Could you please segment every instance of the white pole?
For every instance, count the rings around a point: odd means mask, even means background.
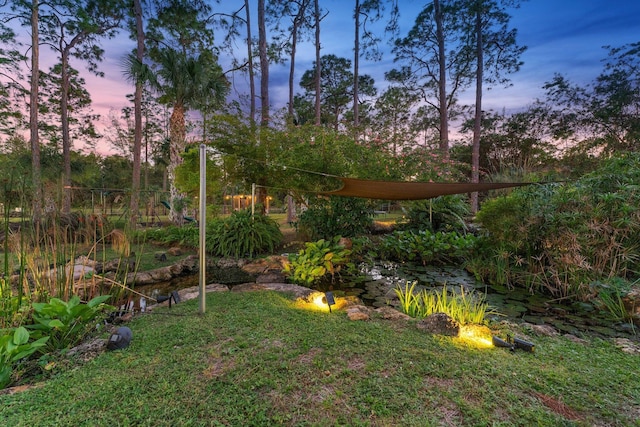
[[[199,196],[200,202],[199,210],[200,214],[199,223],[199,286],[200,310],[200,314],[204,314],[206,309],[206,259],[205,255],[206,249],[206,145],[201,143],[200,148],[200,192]]]

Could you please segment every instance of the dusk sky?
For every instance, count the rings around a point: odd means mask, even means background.
[[[529,47],[522,57],[524,65],[519,72],[511,76],[513,86],[506,89],[496,88],[484,94],[484,108],[496,110],[524,108],[542,94],[542,85],[553,77],[554,73],[560,73],[575,83],[589,84],[602,70],[602,61],[607,55],[604,45],[618,46],[640,41],[640,0],[530,0],[522,2],[522,7],[511,11],[512,19],[511,23],[518,31],[518,43]],[[124,33],[116,40],[104,40],[103,45],[107,56],[100,69],[106,72],[106,78],[95,78],[84,71],[84,64],[77,63],[71,64],[84,74],[94,101],[94,110],[106,117],[110,108],[119,109],[128,104],[124,95],[132,92],[132,88],[122,77],[120,65],[124,53],[135,46]],[[324,0],[320,4],[330,12],[322,23],[321,33],[323,47],[322,54],[331,54],[352,59],[353,22],[351,9],[353,2],[341,0]],[[273,109],[284,107],[286,102],[288,65],[272,67],[270,71],[270,92]],[[394,67],[392,54],[388,52],[380,63],[369,63],[363,60],[361,73],[373,75],[380,93],[385,87],[383,72]],[[406,35],[418,12],[426,2],[422,0],[400,0],[402,23],[401,36]],[[309,44],[300,50],[297,60],[297,83],[305,70],[310,69],[314,56],[313,46]],[[220,6],[214,4],[214,8],[226,8],[224,0]]]

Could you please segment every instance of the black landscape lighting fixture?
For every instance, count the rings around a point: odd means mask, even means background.
[[[326,292],[325,295],[325,300],[328,306],[330,314],[332,311],[331,306],[336,304],[333,293],[331,292]]]
[[[155,298],[156,302],[160,303],[164,302],[168,300],[169,302],[169,306],[171,309],[172,302],[173,300],[173,303],[177,304],[182,301],[181,300],[181,299],[178,292],[177,291],[173,291],[168,295],[160,295]]]
[[[492,337],[492,342],[495,347],[501,347],[510,349],[512,351],[519,349],[528,352],[535,352],[535,346],[533,343],[517,338],[512,337],[509,335],[505,341],[500,338],[495,336]]]

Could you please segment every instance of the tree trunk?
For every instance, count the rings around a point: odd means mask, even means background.
[[[65,48],[60,47],[61,53],[61,121],[62,139],[63,161],[63,194],[62,213],[69,214],[71,209],[71,196],[72,192],[71,183],[71,155],[70,157],[71,144],[69,130],[68,105],[68,99],[70,87],[69,67],[69,47]]]
[[[293,104],[294,100],[294,87],[295,65],[295,59],[297,46],[298,30],[298,17],[295,17],[292,32],[292,40],[290,60],[289,81],[289,92],[288,113],[289,117],[293,119],[294,113],[294,108]]]
[[[481,131],[482,109],[482,99],[483,77],[484,60],[483,49],[482,24],[482,15],[481,0],[478,0],[478,5],[476,13],[476,39],[477,43],[476,48],[477,63],[476,78],[476,92],[475,111],[472,150],[472,183],[479,183],[480,144]],[[478,192],[471,193],[471,211],[474,215],[478,210]]]
[[[250,119],[252,126],[255,122],[256,114],[256,98],[254,68],[252,44],[251,29],[250,13],[249,4],[249,0],[245,0],[246,21],[247,33],[247,45],[248,63],[248,67],[250,91]]]
[[[176,170],[177,166],[182,163],[182,159],[181,154],[184,150],[186,144],[185,109],[182,104],[175,104],[170,119],[170,160],[167,170],[168,176],[168,180],[170,184],[170,219],[176,224],[181,225],[184,217],[184,212],[182,200],[183,196],[178,190],[175,184]]]
[[[132,184],[132,188],[130,204],[130,225],[134,229],[138,221],[139,211],[141,168],[142,132],[142,101],[143,83],[137,79],[135,87],[134,102],[134,127],[133,167]],[[138,61],[142,62],[144,58],[144,34],[142,16],[141,0],[133,0],[135,20],[136,24],[136,36],[137,42],[136,57]]]
[[[41,162],[40,147],[38,127],[38,103],[39,81],[39,34],[38,30],[39,10],[38,0],[32,0],[31,28],[32,33],[31,46],[31,63],[32,73],[31,77],[30,108],[30,140],[32,164],[32,183],[33,187],[32,212],[32,217],[34,229],[38,231],[42,218],[42,195],[41,172]]]
[[[440,0],[433,0],[436,24],[436,36],[438,43],[439,69],[439,91],[440,135],[440,150],[446,159],[449,153],[448,128],[448,109],[446,85],[446,60],[445,45],[443,25],[443,15]]]
[[[260,90],[261,94],[261,126],[268,126],[270,121],[269,100],[269,67],[267,49],[265,17],[265,0],[258,0],[258,37],[260,61],[261,79],[261,86]]]
[[[353,104],[354,124],[355,140],[358,140],[359,115],[358,90],[359,92],[358,83],[359,74],[360,38],[360,1],[356,0],[354,13],[355,23],[354,50],[354,65],[353,96]]]
[[[320,15],[319,0],[314,0],[314,5],[315,9],[314,13],[315,21],[315,46],[316,58],[315,103],[315,125],[321,125],[321,74],[322,70],[321,63],[320,29]]]

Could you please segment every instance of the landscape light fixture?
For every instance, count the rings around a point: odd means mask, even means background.
[[[172,301],[176,304],[182,301],[177,291],[173,291],[168,295],[160,295],[155,298],[156,302],[160,303],[164,302],[168,300],[169,302],[169,306],[171,309]]]
[[[515,337],[508,335],[506,341],[499,338],[500,337],[494,336],[492,338],[492,342],[495,347],[507,348],[512,351],[519,349],[528,352],[535,352],[535,344],[526,341]]]
[[[328,305],[329,310],[330,314],[332,311],[331,306],[336,304],[333,293],[331,292],[326,292],[325,295],[326,304]]]

